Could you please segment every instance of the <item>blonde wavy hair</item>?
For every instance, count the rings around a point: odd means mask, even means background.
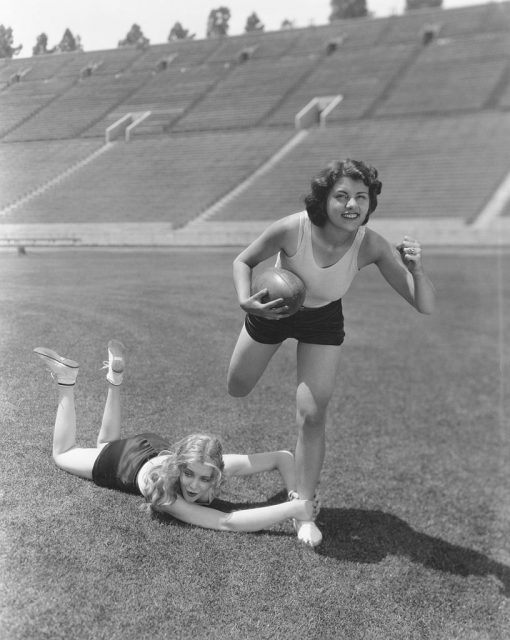
[[[223,479],[224,466],[222,445],[217,437],[206,434],[192,434],[176,443],[171,451],[160,451],[161,462],[152,468],[147,477],[143,493],[146,501],[152,509],[173,504],[180,493],[180,473],[190,464],[196,462],[210,466],[213,472],[210,493],[210,500],[219,495]]]

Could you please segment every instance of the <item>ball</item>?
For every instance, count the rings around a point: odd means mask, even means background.
[[[291,315],[297,312],[304,302],[306,291],[304,283],[297,275],[290,271],[282,268],[273,267],[265,270],[254,277],[252,284],[252,295],[264,289],[269,290],[265,296],[260,300],[264,303],[280,298],[284,300],[283,304],[289,307],[288,312]]]

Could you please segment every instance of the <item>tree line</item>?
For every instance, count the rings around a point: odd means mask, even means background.
[[[50,47],[46,33],[41,33],[37,38],[32,50],[33,56],[64,52],[83,51],[83,47],[80,36],[74,33],[67,27],[60,42]],[[367,0],[330,0],[331,9],[330,22],[347,19],[366,17],[370,15],[367,6]],[[211,10],[208,16],[206,30],[206,38],[215,38],[228,36],[231,13],[229,7],[221,6]],[[13,29],[0,24],[0,58],[11,58],[20,53],[23,45],[14,45]],[[118,47],[133,47],[144,48],[151,43],[138,24],[133,24],[123,40],[118,41]],[[195,34],[186,29],[179,21],[172,26],[167,41],[188,40],[195,38]],[[405,11],[412,11],[424,8],[442,7],[442,0],[406,0]],[[254,11],[246,20],[245,33],[261,32],[265,31],[265,26]],[[281,24],[280,29],[291,29],[295,26],[291,19],[285,19]]]

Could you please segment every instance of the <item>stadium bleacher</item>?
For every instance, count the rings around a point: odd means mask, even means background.
[[[87,137],[104,135],[105,129],[128,112],[140,112],[151,111],[151,116],[134,132],[137,136],[147,134],[164,133],[176,119],[181,117],[197,100],[208,92],[221,78],[225,73],[225,67],[220,64],[197,65],[183,68],[176,63],[150,77],[150,79],[117,108],[108,112],[105,117],[82,134]]]
[[[353,154],[379,166],[385,183],[384,202],[378,214],[388,220],[433,220],[435,225],[454,222],[467,232],[510,171],[508,144],[510,129],[510,1],[448,10],[431,9],[378,19],[345,20],[322,26],[213,39],[172,42],[140,48],[124,47],[109,51],[79,52],[0,61],[0,161],[8,169],[1,174],[1,228],[6,235],[10,225],[96,223],[140,225],[166,223],[173,229],[197,228],[200,220],[221,232],[221,225],[260,223],[299,209],[311,175],[328,160]],[[295,136],[295,115],[315,98],[342,96],[340,103],[328,115],[325,129],[309,120],[308,131],[288,148],[284,147]],[[139,125],[132,125],[127,143],[121,126],[117,142],[105,144],[105,130],[129,114],[144,114]],[[509,221],[505,198],[499,212],[484,215],[484,220]],[[453,190],[457,196],[453,204],[443,193]],[[402,192],[402,182],[412,186]]]
[[[289,131],[264,131],[211,133],[133,140],[126,154],[126,143],[115,143],[105,153],[63,182],[4,217],[4,222],[34,223],[43,220],[54,223],[106,222],[110,223],[143,222],[166,222],[178,227],[191,220],[206,207],[222,196],[280,147],[289,137]],[[94,140],[77,142],[81,157],[94,148]],[[32,170],[29,143],[25,143],[25,168],[29,174]],[[66,160],[62,157],[70,150],[59,145],[60,162]]]
[[[286,56],[278,59],[277,66],[272,59],[254,60],[249,63],[233,67],[231,73],[226,75],[221,83],[217,84],[209,94],[188,114],[173,126],[173,130],[184,131],[226,129],[258,126],[285,93],[293,88],[314,64],[314,59],[304,59]]]
[[[38,80],[27,82],[17,82],[10,87],[8,92],[4,91],[1,96],[1,107],[0,136],[7,136],[10,131],[19,127],[30,118],[34,116],[48,105],[57,97],[71,87],[74,81],[66,78],[53,78],[55,79]]]
[[[56,96],[49,102],[45,108],[40,110],[32,117],[4,137],[5,141],[16,141],[62,139],[66,139],[78,137],[99,119],[123,102],[145,82],[150,78],[145,74],[130,74],[118,74],[114,77],[100,75],[78,80],[72,87]]]
[[[327,56],[299,85],[278,109],[268,119],[267,124],[287,125],[293,122],[295,114],[316,96],[342,95],[342,103],[329,117],[330,122],[344,120],[359,119],[368,110],[391,79],[411,56],[416,45],[379,46],[371,48],[372,55],[368,57],[364,50],[357,49],[346,49]]]
[[[76,140],[50,141],[27,142],[0,145],[1,186],[0,191],[0,209],[5,209],[18,200],[26,196],[40,186],[45,184],[61,173],[67,168],[72,167],[98,149],[103,144],[97,140],[89,141]]]
[[[223,208],[216,216],[217,220],[270,220],[303,208],[303,196],[307,193],[310,177],[330,160],[346,157],[368,157],[378,169],[383,183],[383,190],[377,215],[388,219],[425,218],[433,222],[441,219],[454,217],[469,222],[474,212],[483,206],[486,195],[494,190],[508,172],[508,151],[499,141],[499,137],[510,140],[510,114],[483,113],[458,116],[453,122],[450,118],[413,118],[385,121],[375,119],[315,130],[299,146],[286,156],[285,161],[273,167],[271,174],[262,177],[233,202]],[[491,168],[481,171],[481,167]]]
[[[390,96],[376,111],[376,115],[407,115],[417,113],[432,113],[461,112],[465,110],[482,110],[508,66],[506,52],[510,51],[510,34],[485,34],[455,39],[439,40],[435,46],[425,47],[422,53],[402,77]]]
[[[252,59],[269,58],[274,60],[286,55],[291,51],[293,52],[297,42],[299,41],[299,35],[292,31],[274,32],[270,32],[263,35],[259,33],[251,34],[246,34],[230,37],[222,40],[220,47],[208,58],[208,62],[221,62],[226,63],[234,61],[238,61],[243,51]]]

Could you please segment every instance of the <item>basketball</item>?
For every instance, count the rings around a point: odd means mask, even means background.
[[[275,267],[267,269],[254,277],[252,284],[252,295],[263,289],[267,289],[268,293],[260,300],[264,303],[280,298],[284,300],[283,304],[289,307],[288,313],[291,315],[297,312],[304,302],[306,291],[304,283],[297,275],[290,271],[280,268]]]

